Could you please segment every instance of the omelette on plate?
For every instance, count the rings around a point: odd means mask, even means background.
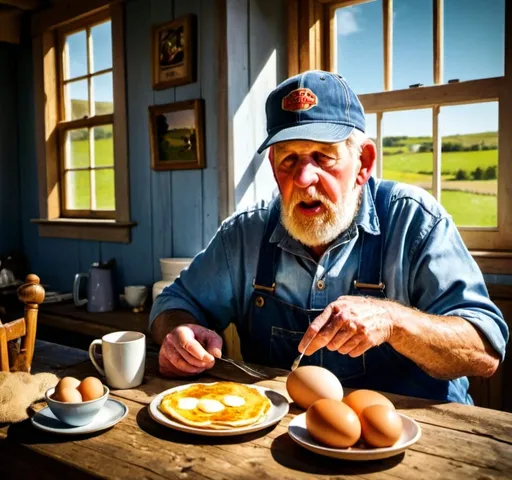
[[[256,389],[243,384],[231,382],[219,382],[211,384],[196,384],[183,389],[174,391],[163,398],[159,406],[161,412],[182,423],[193,427],[209,429],[228,429],[253,425],[263,420],[271,407],[270,400]]]

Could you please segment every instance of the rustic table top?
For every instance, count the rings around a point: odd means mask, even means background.
[[[291,404],[289,413],[278,425],[254,433],[231,437],[211,437],[197,436],[173,430],[157,423],[149,417],[147,406],[159,392],[192,380],[168,380],[157,375],[156,355],[149,354],[144,383],[136,389],[111,391],[111,396],[123,402],[129,409],[129,414],[120,423],[105,431],[79,436],[63,436],[36,430],[29,421],[0,427],[0,477],[4,478],[5,471],[14,478],[23,478],[26,473],[32,478],[143,478],[147,479],[176,478],[276,478],[285,479],[308,478],[336,478],[467,479],[512,478],[512,414],[494,410],[456,404],[436,402],[388,394],[398,410],[418,421],[422,429],[422,438],[404,453],[387,459],[365,462],[351,462],[319,456],[295,444],[287,433],[287,427],[292,418],[303,411]],[[85,352],[49,343],[37,342],[33,371],[53,371],[60,376],[71,375],[81,378],[96,374]],[[255,380],[232,366],[219,362],[210,373],[191,381],[212,381],[222,379],[251,383]],[[287,396],[283,372],[266,369],[277,376],[270,380],[258,381],[257,384],[277,390]]]

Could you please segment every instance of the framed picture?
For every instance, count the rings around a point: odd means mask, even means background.
[[[163,89],[179,85],[190,83],[195,81],[196,68],[196,20],[194,15],[190,14],[166,23],[154,26],[152,33],[153,57],[153,89]]]
[[[151,148],[151,166],[155,170],[199,169],[205,167],[204,148],[204,131],[203,100],[198,99],[189,101],[178,102],[164,105],[157,105],[149,107],[150,136]]]

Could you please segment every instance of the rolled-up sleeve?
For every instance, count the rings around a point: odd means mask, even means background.
[[[201,324],[210,328],[220,331],[226,328],[235,316],[235,310],[233,285],[229,270],[223,236],[222,225],[207,247],[195,257],[189,267],[182,271],[178,279],[171,285],[165,288],[160,295],[156,298],[150,313],[149,327],[160,313],[167,310],[183,310],[188,312]]]
[[[463,318],[475,326],[486,338],[503,360],[509,336],[509,330],[501,312],[489,297],[481,271],[464,244],[456,227],[450,217],[443,217],[435,225],[414,254],[413,268],[411,269],[410,286],[412,304],[420,310],[437,315],[456,316]]]

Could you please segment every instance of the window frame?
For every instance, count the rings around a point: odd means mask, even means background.
[[[433,0],[433,54],[433,73],[434,85],[400,90],[391,90],[392,26],[393,0],[382,0],[384,23],[383,27],[384,71],[384,92],[358,95],[367,113],[375,113],[377,117],[377,131],[380,141],[377,147],[377,176],[382,174],[382,139],[380,135],[380,126],[383,112],[424,108],[432,108],[433,114],[434,169],[433,174],[433,192],[440,191],[440,174],[441,137],[438,130],[438,114],[441,106],[499,101],[498,178],[498,228],[472,227],[459,227],[460,234],[476,259],[482,258],[488,273],[512,273],[512,189],[507,189],[507,185],[512,185],[512,168],[508,168],[512,163],[512,135],[507,135],[512,129],[512,90],[512,6],[505,4],[505,63],[504,76],[453,83],[442,83],[443,25],[443,0]],[[319,68],[332,71],[336,70],[336,53],[334,45],[335,25],[335,9],[368,2],[372,0],[288,0],[288,72],[290,76],[308,69]],[[505,260],[506,270],[497,264]],[[499,258],[493,267],[490,258]]]
[[[131,229],[137,223],[130,221],[127,133],[124,34],[124,2],[111,3],[107,0],[93,0],[88,2],[74,2],[66,9],[56,7],[36,13],[32,19],[36,129],[39,198],[39,218],[31,220],[38,225],[40,236],[129,243]],[[84,120],[80,119],[61,123],[63,108],[63,97],[58,90],[60,86],[61,54],[62,46],[58,36],[63,32],[67,34],[74,28],[78,29],[103,17],[110,17],[112,32],[112,64],[114,113],[90,118],[87,123],[106,124],[107,117],[112,119],[114,158],[115,196],[116,210],[107,219],[105,213],[78,216],[66,211],[60,183],[63,158],[63,142],[59,142],[59,134],[73,122],[73,127],[84,125]]]

